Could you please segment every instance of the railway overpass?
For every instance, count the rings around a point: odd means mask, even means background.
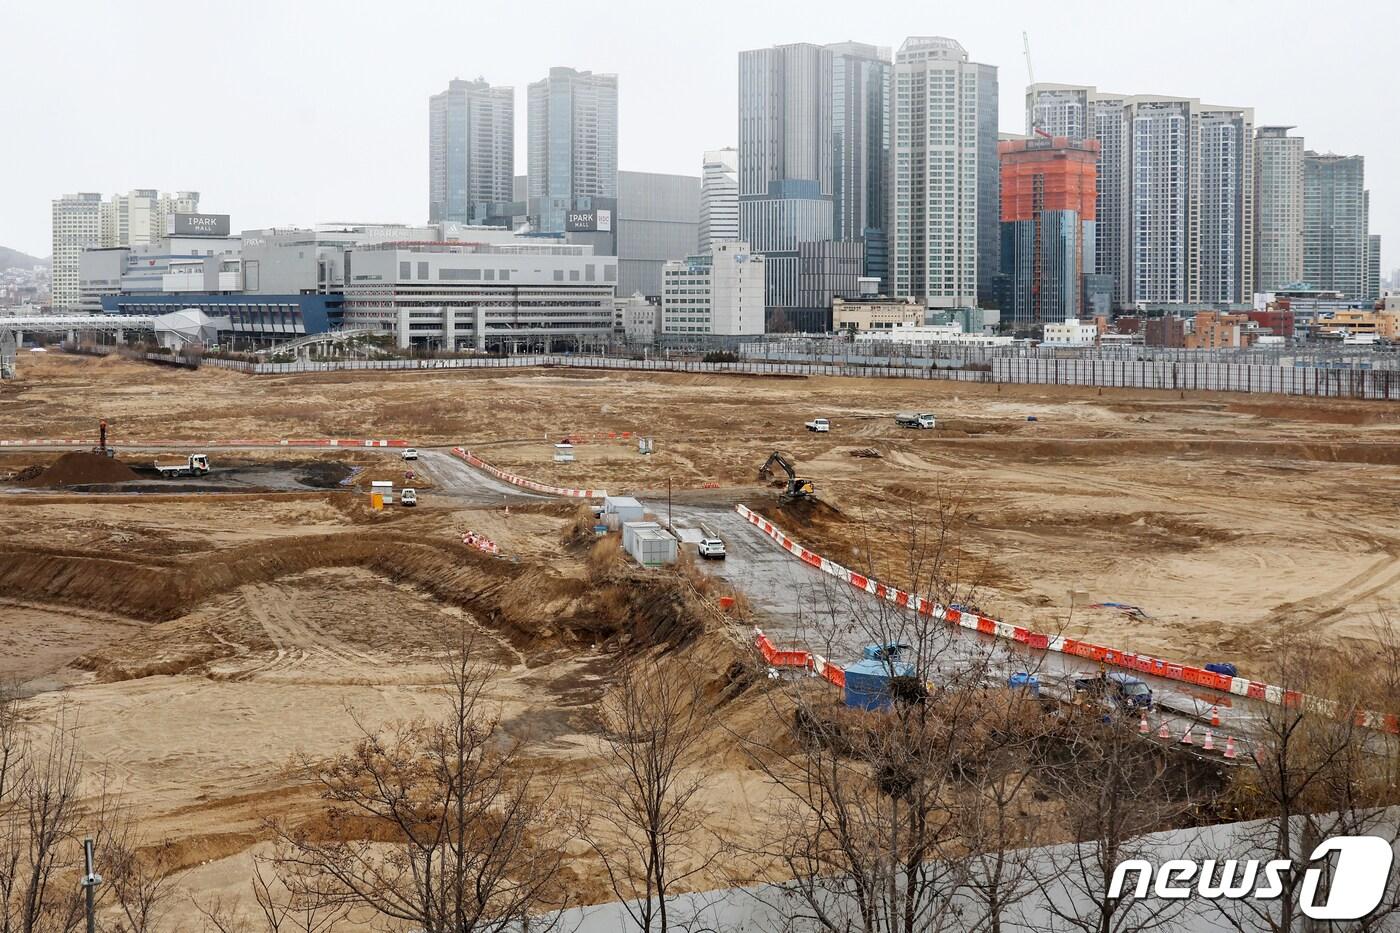
[[[113,334],[120,343],[128,332],[150,332],[162,346],[176,348],[195,343],[202,344],[217,342],[219,330],[229,328],[228,318],[211,317],[198,309],[190,308],[159,315],[125,315],[48,312],[0,312],[0,378],[13,378],[17,352],[26,333],[65,334],[73,341],[82,332]]]

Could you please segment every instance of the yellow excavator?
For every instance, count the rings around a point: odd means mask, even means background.
[[[798,477],[792,460],[779,451],[773,451],[758,472],[758,479],[767,481],[773,477],[772,467],[776,464],[786,473],[787,477],[784,491],[779,497],[779,504],[785,504],[798,500],[812,500],[816,498],[814,485],[811,480]]]

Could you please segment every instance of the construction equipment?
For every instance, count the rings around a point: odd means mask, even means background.
[[[807,500],[816,498],[813,481],[798,477],[793,462],[780,451],[773,451],[758,472],[759,480],[767,480],[773,478],[772,467],[775,463],[788,475],[784,491],[779,497],[779,503],[784,504],[797,500]]]
[[[207,454],[191,454],[183,461],[178,461],[171,463],[163,463],[157,460],[153,465],[155,470],[164,478],[171,478],[187,476],[203,476],[211,471]]]
[[[93,454],[110,458],[115,456],[116,452],[114,448],[109,448],[107,442],[108,427],[107,423],[104,419],[99,421],[99,445],[90,449]]]

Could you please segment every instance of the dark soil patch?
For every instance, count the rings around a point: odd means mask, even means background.
[[[64,454],[33,480],[33,485],[44,487],[119,483],[137,479],[137,474],[129,467],[117,459],[87,452],[74,451]]]

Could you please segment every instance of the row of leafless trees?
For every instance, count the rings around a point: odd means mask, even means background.
[[[834,586],[822,594],[809,639],[834,657],[848,657],[865,644],[905,646],[891,666],[894,701],[879,714],[845,709],[829,685],[810,679],[760,682],[739,704],[769,703],[767,721],[785,726],[751,733],[724,713],[734,693],[657,648],[622,660],[598,712],[602,764],[575,783],[503,728],[489,691],[493,672],[480,658],[465,624],[447,649],[441,715],[370,729],[342,756],[298,763],[325,806],[323,819],[268,819],[272,843],[255,860],[250,899],[198,901],[206,928],[224,933],[393,929],[443,933],[554,929],[558,910],[588,895],[618,898],[633,930],[658,931],[705,929],[676,896],[704,882],[786,878],[778,911],[788,928],[853,933],[910,933],[935,929],[1120,931],[1190,927],[1181,902],[1107,897],[1114,866],[1145,853],[1144,833],[1235,819],[1263,820],[1250,845],[1300,862],[1328,834],[1390,832],[1376,811],[1396,798],[1396,750],[1389,738],[1333,711],[1270,707],[1252,729],[1258,766],[1223,771],[1138,738],[1135,725],[1099,708],[1063,707],[1006,684],[1008,669],[1036,673],[1036,659],[968,640],[945,624]],[[82,834],[95,835],[105,883],[101,889],[102,929],[158,933],[181,892],[172,853],[135,833],[115,797],[85,787],[72,716],[61,712],[44,740],[31,739],[12,700],[0,706],[0,933],[78,929],[83,919],[74,864]],[[1298,643],[1280,651],[1281,680],[1353,707],[1400,709],[1400,638],[1382,626],[1363,657]],[[946,504],[883,533],[901,535],[902,579],[950,604],[976,599],[956,543],[957,508]],[[742,831],[714,832],[711,753],[738,746],[780,802]],[[1220,920],[1239,929],[1303,930],[1296,873],[1276,900],[1243,904]],[[1383,929],[1400,906],[1393,889],[1363,929]]]

